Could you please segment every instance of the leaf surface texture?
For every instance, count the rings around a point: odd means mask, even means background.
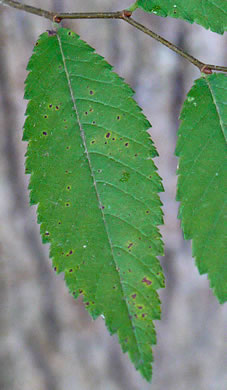
[[[135,102],[132,98],[133,92],[112,69],[110,65],[72,31],[65,29],[59,29],[56,35],[48,36],[47,32],[40,36],[28,65],[29,74],[26,81],[25,98],[29,100],[26,113],[27,117],[24,130],[24,140],[28,141],[26,172],[31,174],[29,187],[31,204],[38,204],[38,221],[41,225],[42,241],[50,243],[50,254],[56,271],[65,273],[66,284],[75,298],[81,293],[84,297],[85,306],[93,318],[102,315],[111,334],[117,333],[123,350],[128,352],[135,366],[148,381],[151,377],[152,346],[156,341],[153,319],[160,319],[160,302],[156,290],[164,285],[164,279],[157,256],[163,254],[163,246],[157,226],[162,223],[161,203],[158,194],[163,188],[152,159],[157,153],[147,132],[150,125]]]
[[[179,159],[177,200],[181,202],[179,216],[180,216],[185,239],[192,239],[192,247],[193,255],[196,259],[196,263],[201,274],[207,273],[212,287],[221,304],[227,300],[227,251],[226,240],[227,224],[226,219],[227,215],[226,200],[227,167],[226,160],[227,116],[227,77],[223,74],[214,74],[197,80],[188,95],[181,114],[182,123],[179,130],[176,152]]]
[[[184,20],[190,23],[196,23],[206,28],[218,33],[222,34],[227,28],[227,0],[159,0],[139,0],[138,3],[139,7],[143,9],[144,11],[154,13],[160,16],[164,17],[169,16],[175,18],[179,18]]]

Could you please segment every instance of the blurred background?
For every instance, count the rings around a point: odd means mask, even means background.
[[[177,217],[178,205],[175,200],[177,160],[174,154],[181,105],[194,80],[201,76],[196,68],[163,46],[122,21],[102,20],[64,22],[63,26],[72,28],[76,32],[110,62],[114,68],[135,90],[135,98],[152,124],[151,135],[160,155],[155,161],[164,182],[165,193],[161,194],[166,225],[161,228],[165,244],[165,256],[161,260],[166,277],[167,289],[160,291],[163,312],[162,321],[156,321],[158,344],[154,347],[153,384],[146,383],[134,369],[127,356],[122,353],[116,337],[108,334],[102,319],[94,321],[89,317],[80,300],[75,301],[68,293],[61,275],[57,276],[53,271],[48,256],[48,246],[41,243],[34,207],[29,207],[29,198],[27,188],[29,177],[24,175],[24,155],[27,145],[21,141],[26,103],[23,99],[23,90],[27,63],[39,34],[52,27],[48,20],[0,5],[0,257],[0,390],[149,390],[225,390],[227,382],[227,350],[224,344],[227,326],[227,306],[220,306],[210,290],[206,275],[200,277],[191,255],[190,243],[184,242]],[[179,20],[161,18],[155,15],[147,15],[139,10],[134,13],[134,18],[205,62],[227,66],[224,56],[227,38]],[[128,0],[85,0],[27,0],[28,4],[52,10],[67,12],[78,11],[112,11],[125,8],[132,3]]]

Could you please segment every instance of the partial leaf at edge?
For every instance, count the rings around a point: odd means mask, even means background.
[[[163,17],[170,16],[170,17],[182,19],[190,23],[196,23],[214,32],[222,34],[227,30],[227,0],[159,0],[139,0],[138,3],[139,7],[143,9],[146,12],[151,12]]]
[[[223,74],[214,74],[209,76],[205,76],[197,80],[188,95],[181,114],[182,123],[179,130],[176,154],[179,158],[177,201],[178,199],[181,203],[179,214],[185,239],[192,239],[192,247],[193,255],[196,259],[196,263],[201,274],[207,273],[212,287],[221,304],[227,300],[227,248],[226,243],[227,221],[227,209],[226,205],[227,195],[226,187],[227,179],[226,146],[227,120],[227,77]]]
[[[26,83],[25,98],[29,100],[24,131],[24,140],[29,141],[26,163],[26,172],[31,174],[29,189],[31,204],[38,204],[38,221],[41,225],[42,241],[50,243],[50,254],[56,271],[65,273],[66,284],[75,298],[83,293],[85,306],[93,318],[104,314],[107,327],[112,335],[117,332],[123,351],[128,351],[135,366],[148,381],[151,377],[152,346],[156,341],[153,319],[160,319],[160,303],[156,290],[164,285],[164,279],[157,255],[163,255],[163,246],[157,226],[162,223],[161,203],[157,193],[164,190],[152,159],[157,153],[147,132],[150,125],[135,102],[132,98],[133,91],[112,71],[110,66],[73,32],[65,29],[59,29],[56,35],[48,36],[47,32],[40,36],[28,65],[29,74]]]

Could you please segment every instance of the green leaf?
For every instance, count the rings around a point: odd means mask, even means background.
[[[46,32],[40,36],[28,65],[29,74],[26,83],[25,99],[30,100],[26,112],[27,118],[25,123],[24,140],[29,141],[26,163],[26,172],[31,174],[29,189],[31,204],[38,204],[38,221],[41,225],[42,241],[51,243],[50,252],[56,272],[64,272],[66,284],[75,298],[83,293],[85,306],[93,318],[102,315],[111,334],[117,333],[123,350],[128,352],[135,366],[148,381],[151,377],[152,345],[157,341],[153,321],[160,318],[160,302],[156,290],[164,286],[164,279],[157,256],[163,254],[163,246],[157,226],[162,223],[161,203],[157,193],[164,190],[152,159],[157,153],[147,132],[150,125],[135,102],[132,98],[133,91],[113,72],[111,67],[71,30],[59,29],[57,33],[49,36]]]
[[[138,6],[147,12],[151,12],[163,17],[170,16],[170,17],[182,19],[190,23],[196,23],[200,25],[217,33],[223,34],[227,29],[227,0],[138,0]]]
[[[227,180],[226,147],[227,125],[227,77],[223,74],[214,74],[209,76],[205,76],[197,80],[188,95],[181,114],[182,123],[179,130],[179,136],[176,151],[176,155],[180,157],[179,161],[177,198],[181,203],[179,215],[184,233],[185,239],[192,239],[192,249],[193,255],[196,259],[196,263],[201,274],[207,273],[212,287],[221,304],[227,300],[227,270],[226,261],[227,257],[226,244],[226,184]]]

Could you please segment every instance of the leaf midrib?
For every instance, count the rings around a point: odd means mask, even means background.
[[[76,101],[73,91],[68,71],[60,37],[58,33],[56,35],[58,40],[60,52],[61,54],[66,76],[69,89],[73,104],[80,130],[80,133],[88,162],[89,167],[95,190],[96,194],[104,225],[107,237],[111,252],[114,265],[115,263],[115,269],[118,275],[121,288],[122,291],[122,295],[126,297],[126,293],[125,295],[122,281],[119,273],[117,270],[117,266],[114,255],[113,250],[113,244],[109,234],[107,224],[104,213],[103,213],[101,200],[98,192],[96,180],[92,169],[91,162],[86,142],[86,137],[82,125],[80,121],[79,113],[77,108]],[[139,343],[137,339],[136,329],[131,322],[131,328],[135,338],[138,351],[141,357],[143,355],[139,347]],[[129,316],[129,322],[130,320],[131,314],[128,306],[127,299],[124,300]]]
[[[219,109],[215,95],[212,89],[212,87],[210,83],[208,78],[206,77],[205,79],[207,83],[207,85],[209,89],[213,102],[216,109],[220,124],[220,126],[222,130],[225,141],[227,142],[227,137],[225,135],[224,125]]]

